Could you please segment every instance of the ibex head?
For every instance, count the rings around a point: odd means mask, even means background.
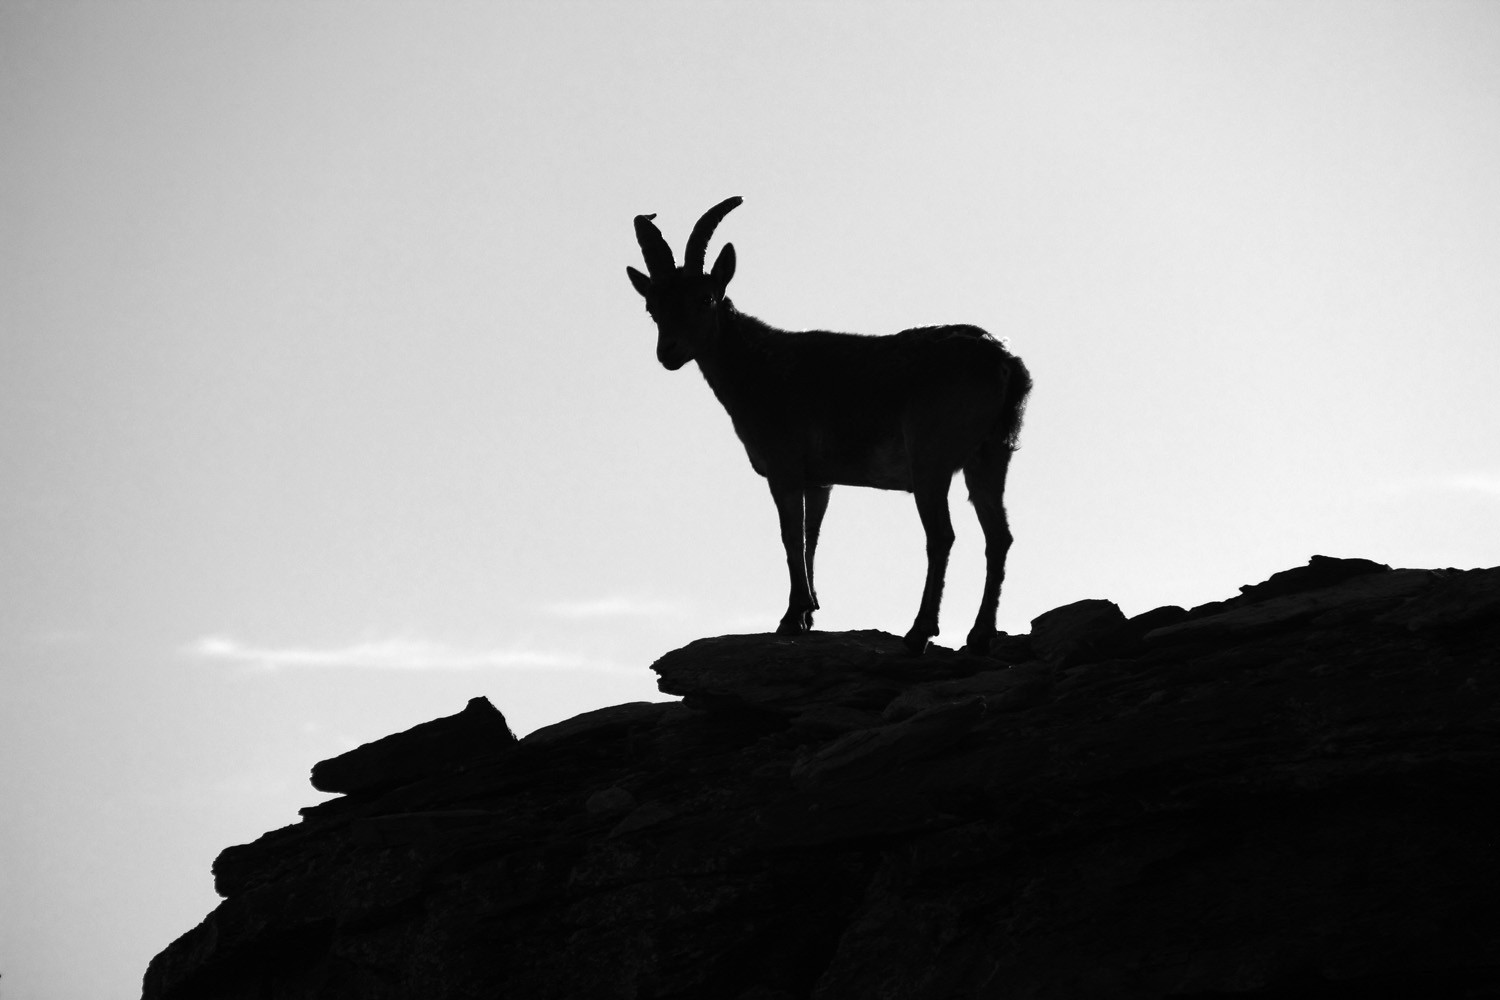
[[[658,326],[657,357],[663,366],[674,371],[696,357],[701,346],[712,343],[718,333],[718,308],[735,268],[735,252],[731,244],[724,245],[710,273],[704,273],[707,244],[720,220],[743,201],[739,196],[726,199],[707,211],[697,222],[687,242],[683,267],[677,268],[670,248],[653,222],[654,215],[636,215],[634,225],[650,276],[628,266],[626,271],[633,286],[645,299],[647,309]]]

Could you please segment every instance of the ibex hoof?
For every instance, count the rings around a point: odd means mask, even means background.
[[[810,631],[812,626],[812,615],[810,611],[804,611],[795,613],[789,612],[779,623],[776,634],[783,635],[796,635]]]
[[[973,655],[988,655],[992,641],[996,633],[990,631],[982,633],[971,632],[967,638],[964,648],[964,652]]]
[[[911,654],[920,656],[924,654],[933,634],[913,628],[904,638],[903,643]]]

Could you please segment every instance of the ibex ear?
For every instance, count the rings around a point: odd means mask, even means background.
[[[711,277],[720,295],[724,292],[735,271],[736,265],[736,255],[732,244],[725,244],[717,258],[711,272]]]
[[[651,279],[646,275],[631,266],[626,266],[627,274],[632,285],[643,297],[647,296],[649,290],[651,285]]]

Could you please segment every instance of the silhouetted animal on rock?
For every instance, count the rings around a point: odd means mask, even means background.
[[[813,582],[815,546],[833,484],[912,491],[926,536],[928,567],[920,607],[904,643],[919,654],[938,631],[939,606],[953,534],[947,498],[953,475],[961,468],[986,539],[986,577],[979,612],[965,646],[983,653],[991,641],[1007,552],[1012,542],[1002,496],[1031,380],[1023,363],[983,330],[965,325],[914,328],[887,336],[781,331],[737,310],[724,293],[737,265],[733,245],[724,245],[710,273],[704,271],[707,244],[717,224],[743,200],[733,196],[710,209],[693,228],[680,269],[651,215],[635,216],[634,225],[650,276],[627,266],[628,276],[658,327],[657,358],[670,371],[693,359],[730,417],[755,471],[767,479],[777,508],[790,579],[790,603],[776,631],[786,634],[809,630],[818,604]]]

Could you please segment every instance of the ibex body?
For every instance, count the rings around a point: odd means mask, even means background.
[[[971,651],[986,651],[992,635],[1006,558],[1012,540],[1002,496],[1031,380],[1023,363],[977,326],[918,327],[883,337],[817,331],[789,333],[738,311],[724,294],[737,264],[733,246],[725,244],[710,272],[704,270],[707,243],[719,221],[742,201],[735,196],[710,209],[693,228],[681,269],[650,216],[636,216],[635,227],[650,275],[626,268],[658,328],[657,357],[671,371],[694,359],[730,418],[755,470],[767,479],[777,508],[790,578],[790,600],[777,632],[808,631],[817,606],[813,566],[819,531],[833,484],[912,491],[926,536],[928,564],[920,608],[904,642],[918,653],[938,631],[939,606],[953,534],[947,499],[953,475],[961,468],[986,539],[986,578],[978,616],[965,644]]]

